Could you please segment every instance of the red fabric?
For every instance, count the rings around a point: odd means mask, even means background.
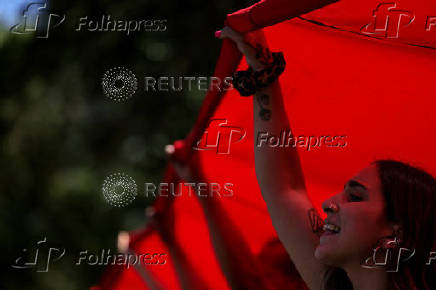
[[[283,21],[320,8],[328,4],[338,1],[339,0],[308,0],[304,1],[286,0],[263,0],[251,6],[228,15],[225,24],[241,32],[246,32],[251,31],[278,23]]]
[[[433,145],[436,128],[433,112],[435,106],[436,83],[433,79],[436,62],[436,52],[430,48],[436,45],[436,27],[427,30],[429,16],[436,16],[436,4],[429,0],[417,1],[403,0],[394,5],[377,8],[381,2],[344,0],[305,15],[301,19],[294,19],[263,29],[272,51],[283,50],[288,66],[280,79],[287,112],[295,135],[314,136],[347,136],[345,148],[329,148],[325,147],[299,150],[310,196],[318,208],[324,199],[341,190],[344,183],[356,172],[378,158],[391,158],[409,162],[436,174],[436,164],[433,160]],[[252,123],[252,99],[239,97],[236,91],[222,92],[215,90],[207,94],[197,122],[185,141],[177,143],[176,159],[190,162],[208,181],[220,183],[233,183],[234,196],[218,200],[247,241],[253,255],[261,255],[269,241],[276,236],[268,215],[255,178],[253,144],[255,140]],[[202,212],[195,199],[185,197],[176,199],[160,198],[158,210],[164,214],[171,212],[175,222],[166,225],[174,228],[176,238],[199,275],[204,278],[205,288],[224,289],[228,287],[216,260]],[[328,2],[310,2],[308,7],[290,6],[291,1],[271,0],[228,16],[227,24],[240,31],[247,31],[275,23],[326,4]],[[192,146],[200,139],[206,128],[210,133],[217,128],[207,128],[212,119],[226,120],[225,126],[245,131],[245,138],[230,139],[230,154],[217,154],[216,150],[192,150]],[[102,289],[147,289],[138,274],[131,270],[114,272],[109,269],[102,283]],[[214,75],[223,78],[230,75],[240,63],[240,54],[229,41],[225,41]],[[165,283],[165,289],[180,289],[170,261],[165,267],[150,270],[156,279]],[[165,247],[154,233],[140,239],[132,247],[138,252]],[[400,31],[392,32],[393,22],[399,11],[405,15],[398,24]],[[176,180],[170,168],[167,180]],[[380,21],[388,24],[386,31],[381,30]]]

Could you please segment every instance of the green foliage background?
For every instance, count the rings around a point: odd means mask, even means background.
[[[0,289],[87,289],[98,281],[104,268],[100,266],[75,266],[79,251],[86,250],[97,253],[102,249],[115,249],[118,231],[136,229],[145,223],[144,208],[154,201],[145,199],[144,182],[160,182],[166,162],[163,149],[166,144],[185,137],[195,121],[204,95],[202,91],[162,92],[144,92],[143,76],[211,76],[221,43],[213,37],[214,31],[221,28],[226,14],[248,5],[253,1],[204,1],[96,0],[54,1],[51,6],[54,13],[66,14],[66,22],[52,30],[48,39],[38,39],[31,35],[12,35],[5,26],[0,29],[0,143],[0,245],[3,252],[1,259],[4,271],[0,272]],[[137,32],[128,36],[123,32],[75,32],[80,17],[86,16],[90,19],[100,19],[103,14],[119,20],[146,19],[167,19],[167,30],[163,32]],[[48,244],[66,248],[66,257],[51,265],[49,273],[37,273],[32,269],[22,270],[12,269],[11,265],[22,252],[22,248],[30,248],[46,236]],[[101,87],[101,78],[105,71],[116,66],[123,66],[135,72],[139,87],[136,95],[125,103],[114,102],[104,96]],[[136,179],[139,195],[131,205],[122,209],[113,208],[104,201],[100,190],[105,176],[121,171]]]

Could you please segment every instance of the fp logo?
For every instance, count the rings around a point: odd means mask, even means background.
[[[46,246],[42,245],[45,244],[47,240],[46,236],[43,240],[37,242],[36,249],[32,258],[28,257],[29,261],[26,262],[22,260],[26,257],[21,256],[16,259],[14,264],[10,266],[13,268],[20,269],[38,268],[36,272],[48,272],[50,263],[55,262],[62,258],[65,253],[65,248],[61,249]],[[30,255],[27,249],[23,249],[24,256]],[[41,256],[39,256],[40,252],[41,252]],[[42,260],[40,258],[42,255]]]
[[[401,248],[397,251],[393,250],[396,248],[397,240],[387,242],[385,248],[379,247],[373,250],[373,255],[367,258],[362,265],[362,267],[367,268],[372,268],[385,267],[387,272],[398,272],[399,270],[400,263],[407,261],[412,258],[415,254],[415,249],[411,250],[406,248]]]
[[[59,16],[61,15],[49,13],[47,6],[49,5],[45,2],[34,2],[26,6],[26,9],[23,10],[23,15],[21,23],[15,25],[11,27],[10,31],[15,34],[26,34],[35,33],[37,38],[48,38],[50,29],[58,26],[63,23],[65,19],[65,15]]]
[[[366,25],[361,28],[361,33],[368,35],[378,36],[388,38],[398,38],[399,34],[400,28],[405,27],[409,25],[415,20],[415,16],[412,12],[404,10],[395,9],[397,5],[396,3],[380,3],[377,7],[373,12],[373,21]]]
[[[227,123],[228,121],[224,119],[214,119],[210,121],[210,122],[202,137],[193,148],[195,150],[216,150],[216,154],[230,154],[230,150],[231,144],[241,141],[245,137],[246,133],[244,129],[238,127],[228,126]]]

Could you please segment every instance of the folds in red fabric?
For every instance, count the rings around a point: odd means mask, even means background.
[[[302,138],[294,144],[299,150],[310,196],[318,209],[324,199],[341,190],[344,183],[355,173],[376,159],[391,158],[409,162],[435,174],[436,166],[433,157],[436,127],[433,110],[436,105],[436,83],[433,79],[436,62],[436,52],[429,47],[434,45],[434,35],[425,30],[427,16],[436,15],[436,6],[428,1],[403,1],[382,13],[395,13],[399,10],[412,12],[416,18],[402,18],[397,37],[391,37],[375,21],[387,16],[377,11],[378,1],[357,2],[344,0],[303,16],[303,19],[284,20],[325,5],[330,2],[307,1],[307,6],[288,4],[301,1],[270,0],[230,15],[226,23],[240,31],[248,31],[280,22],[263,30],[272,51],[284,51],[287,67],[280,80],[285,105],[295,135]],[[233,196],[217,199],[242,235],[254,256],[263,257],[276,236],[260,194],[255,175],[253,145],[271,137],[253,131],[251,98],[241,98],[234,90],[226,92],[215,90],[207,94],[197,122],[188,137],[177,145],[178,159],[189,162],[210,182],[233,184]],[[176,239],[198,275],[202,277],[206,289],[227,289],[228,285],[216,259],[203,213],[195,198],[184,197],[174,199],[160,198],[158,211],[171,211],[175,221],[170,226],[174,229]],[[103,280],[103,289],[147,289],[145,279],[133,269],[114,272],[109,269]],[[230,42],[225,41],[215,71],[216,77],[230,76],[237,67],[245,67],[245,63],[240,61],[240,54]],[[239,129],[239,138],[227,136],[228,154],[221,154],[212,146],[206,150],[192,150],[192,146],[201,139],[206,130],[217,130],[224,135]],[[170,258],[168,264],[158,268],[146,267],[149,274],[166,289],[179,289],[180,285]],[[138,253],[155,249],[168,251],[155,230],[130,246]],[[273,269],[272,262],[263,258],[265,268]],[[167,180],[175,180],[176,176],[170,175]],[[211,124],[218,127],[207,128]]]

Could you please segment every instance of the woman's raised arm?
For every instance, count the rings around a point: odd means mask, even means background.
[[[271,218],[279,237],[304,280],[311,289],[319,290],[326,267],[317,260],[314,256],[315,249],[319,242],[319,235],[322,231],[323,222],[307,195],[304,177],[297,149],[292,146],[279,147],[272,144],[278,141],[269,140],[268,136],[279,136],[283,131],[290,132],[291,128],[287,117],[278,82],[276,81],[267,87],[259,90],[255,93],[253,101],[254,105],[254,129],[255,163],[257,179]],[[235,42],[239,49],[246,57],[248,63],[254,71],[260,71],[268,67],[268,63],[271,59],[271,55],[260,32],[252,33],[248,35],[242,35],[226,27],[219,33],[218,38],[230,38]]]

